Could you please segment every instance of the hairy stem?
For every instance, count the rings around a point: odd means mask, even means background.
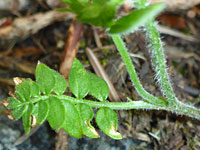
[[[200,110],[192,106],[190,106],[186,104],[181,103],[181,109],[179,108],[168,106],[159,106],[152,104],[148,102],[142,101],[121,102],[99,102],[91,100],[79,99],[64,95],[59,96],[55,95],[52,96],[56,97],[61,100],[68,101],[74,104],[76,104],[81,103],[86,104],[94,108],[99,108],[106,107],[117,110],[127,110],[134,109],[153,110],[163,110],[170,111],[177,114],[184,115],[200,120]],[[36,103],[40,101],[47,100],[51,97],[51,95],[49,96],[41,96],[37,98],[35,98],[28,102],[25,102],[18,106],[18,107],[22,105],[32,103]]]
[[[152,62],[156,72],[156,77],[161,87],[161,90],[163,94],[167,99],[169,103],[170,106],[176,105],[177,99],[173,90],[172,86],[170,82],[169,76],[167,70],[166,61],[164,51],[161,40],[160,39],[159,33],[157,30],[156,25],[154,20],[152,20],[148,22],[146,26],[147,32],[148,37],[152,48]]]
[[[152,50],[151,48],[152,63],[155,69],[156,74],[156,78],[161,87],[161,90],[163,94],[167,99],[170,106],[176,106],[178,103],[178,101],[173,90],[167,70],[166,61],[164,51],[160,37],[159,33],[156,27],[155,21],[152,19],[146,24],[147,34]],[[147,4],[147,0],[134,0],[134,2],[137,8],[139,9],[141,8],[145,8]]]
[[[157,105],[162,105],[160,106],[166,105],[165,101],[162,100],[152,95],[145,90],[140,82],[131,59],[126,48],[124,43],[120,36],[121,35],[112,35],[112,38],[122,58],[124,63],[125,64],[131,79],[134,86],[136,90],[141,97],[149,102],[154,104]]]

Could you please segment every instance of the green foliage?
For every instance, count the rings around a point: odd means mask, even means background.
[[[160,12],[164,9],[166,5],[163,3],[157,3],[152,5],[151,5],[141,9],[138,9],[132,12],[126,16],[123,17],[116,21],[111,27],[109,31],[109,33],[114,34],[128,33],[133,31],[139,27],[146,24],[148,22]]]
[[[13,110],[11,114],[12,114],[15,120],[17,120],[21,117],[22,117],[23,114],[27,111],[28,105],[24,104],[26,105],[20,106],[18,107]],[[14,105],[12,102],[11,105]]]
[[[78,111],[75,106],[71,103],[66,101],[63,101],[65,108],[66,113],[65,111],[65,113],[66,119],[62,127],[66,132],[72,136],[77,138],[81,138],[83,134],[82,131],[81,121]]]
[[[91,138],[98,138],[99,136],[99,135],[95,130],[95,129],[90,123],[91,119],[92,120],[94,115],[93,112],[92,108],[88,105],[84,104],[77,104],[77,106],[76,106],[79,112],[79,113],[81,120],[81,127],[82,125],[84,135],[85,135]]]
[[[89,91],[89,80],[88,75],[83,66],[78,60],[79,59],[75,59],[73,62],[69,75],[69,87],[71,91],[77,98],[81,99],[85,97],[87,95]]]
[[[21,84],[17,86],[15,92],[17,96],[17,99],[12,97],[9,98],[9,104],[8,108],[12,110],[12,115],[16,120],[22,117],[25,133],[29,132],[32,126],[34,126],[33,119],[35,119],[37,125],[42,124],[46,120],[48,121],[52,129],[56,130],[61,128],[74,137],[80,138],[84,135],[93,138],[98,138],[99,134],[95,131],[94,127],[89,123],[93,118],[93,110],[89,105],[85,104],[75,104],[65,100],[62,96],[67,87],[66,80],[58,73],[45,65],[41,63],[37,65],[35,74],[36,78],[36,83],[30,79],[23,80]],[[69,76],[69,87],[71,91],[78,99],[82,99],[89,93],[100,101],[105,101],[109,93],[109,89],[108,86],[104,80],[94,74],[86,72],[83,66],[78,59],[75,59],[72,65]]]
[[[94,1],[86,0],[62,0],[62,1],[70,6],[70,9],[66,11],[69,11],[74,13],[77,15],[77,19],[82,22],[95,25],[96,26],[103,26],[108,27],[113,24],[113,20],[115,17],[117,5],[118,6],[125,0],[92,0]],[[65,9],[61,9],[61,11],[67,10]]]
[[[53,96],[51,96],[47,101],[47,102],[49,106],[49,110],[50,110],[48,114],[47,119],[50,125],[53,129],[60,129],[63,124],[65,120],[65,107],[62,101],[59,99]]]
[[[35,77],[36,77],[36,81],[40,88],[43,94],[47,95],[51,93],[51,92],[55,92],[58,95],[62,95],[66,89],[67,87],[66,80],[60,74],[53,70],[47,67],[46,65],[42,64],[38,64],[36,68]]]
[[[138,9],[134,11],[128,15],[121,18],[116,21],[114,21],[115,15],[116,15],[117,7],[118,6],[123,3],[124,0],[95,0],[91,1],[87,0],[62,0],[62,1],[70,6],[70,9],[61,8],[60,11],[69,11],[74,13],[77,15],[77,19],[81,22],[91,24],[97,26],[103,26],[107,28],[109,28],[110,26],[109,33],[114,34],[124,33],[128,33],[134,30],[143,25],[147,22],[153,18],[161,11],[165,8],[165,4],[164,3],[160,3],[154,4],[144,8]],[[146,1],[137,1],[138,4],[142,4],[146,3]]]
[[[13,109],[18,107],[23,103],[18,99],[16,99],[12,97],[9,97],[8,99],[9,103],[8,107],[9,109]]]
[[[27,110],[24,112],[22,119],[25,132],[25,133],[29,133],[29,132],[31,128],[31,115],[34,109],[34,106],[31,102],[28,106]]]
[[[32,115],[35,117],[37,122],[35,122],[39,125],[43,123],[46,119],[48,115],[49,111],[49,104],[45,101],[41,101],[37,103],[36,103],[34,107],[34,111]]]
[[[40,89],[39,85],[35,82],[31,82],[32,86],[31,84],[32,90],[32,96],[35,97],[39,97],[40,95]]]
[[[109,94],[109,88],[106,82],[101,78],[92,73],[88,73],[89,81],[90,81],[90,85],[89,94],[90,94],[97,99],[101,101],[105,101],[107,98]]]
[[[109,136],[114,139],[122,139],[121,133],[117,132],[117,126],[118,118],[116,114],[112,109],[108,108],[100,108],[97,113],[96,116],[96,121],[98,126],[103,132]]]
[[[135,5],[138,9],[143,8],[145,8],[147,5],[147,0],[133,0]]]
[[[16,87],[16,91],[15,92],[20,101],[25,102],[25,101],[29,101],[31,97],[32,93],[32,88],[28,79],[26,80],[21,84],[17,86]]]
[[[40,63],[40,64],[37,65],[35,75],[36,81],[40,88],[43,94],[47,95],[51,93],[53,89],[56,82],[55,81],[55,76],[54,78],[53,74],[49,68],[45,65]]]

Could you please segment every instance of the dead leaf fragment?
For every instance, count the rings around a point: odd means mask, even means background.
[[[160,15],[157,19],[161,22],[170,27],[178,29],[185,29],[186,27],[186,22],[184,18],[179,16],[167,14],[164,14]]]
[[[0,104],[1,105],[5,106],[6,108],[9,104],[9,103],[8,99],[4,99]]]

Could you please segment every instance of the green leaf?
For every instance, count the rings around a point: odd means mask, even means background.
[[[47,66],[43,64],[39,64],[38,66],[37,64],[35,76],[36,76],[36,81],[39,86],[44,94],[50,94],[52,92],[56,93],[58,95],[62,95],[65,91],[67,87],[67,84],[65,78],[59,74],[59,73],[52,69],[51,69]]]
[[[117,115],[112,109],[108,108],[101,108],[97,111],[96,118],[96,122],[98,126],[103,132],[109,136],[114,139],[122,139],[121,133],[117,132],[117,127],[118,119]]]
[[[35,105],[34,109],[33,116],[35,116],[37,124],[39,125],[43,123],[46,119],[48,115],[49,111],[49,106],[47,102],[45,101],[41,101],[36,104]]]
[[[18,120],[26,111],[28,107],[28,105],[24,105],[19,107],[18,107],[14,109],[11,113],[15,120]]]
[[[28,106],[28,108],[26,112],[24,114],[22,118],[23,124],[24,129],[26,134],[30,132],[31,126],[31,115],[34,109],[34,106],[31,102]]]
[[[121,18],[114,23],[111,27],[109,31],[109,33],[113,34],[128,33],[133,31],[139,27],[140,26],[144,25],[149,21],[152,19],[166,7],[167,6],[163,3],[157,3],[146,7],[142,9],[138,9],[134,11],[128,15]]]
[[[125,1],[123,0],[94,0],[94,3],[98,4],[102,4],[101,5],[105,3],[108,3],[114,5],[112,6],[116,6],[121,4]]]
[[[40,97],[40,88],[38,84],[36,82],[32,81],[32,97]]]
[[[97,99],[101,101],[105,101],[107,98],[109,94],[109,88],[107,84],[103,79],[92,73],[88,73],[89,78],[90,82],[90,86],[89,93],[90,94]]]
[[[51,93],[54,87],[55,83],[55,78],[50,68],[48,67],[44,64],[41,63],[37,65],[35,73],[36,81],[36,82],[39,86],[41,90],[43,93],[43,94],[47,95]]]
[[[124,0],[95,0],[91,2],[92,1],[86,0],[78,0],[74,1],[68,0],[61,0],[66,3],[70,6],[71,10],[69,10],[73,12],[77,15],[77,19],[82,22],[85,23],[92,24],[96,26],[103,26],[107,27],[111,26],[112,23],[116,13],[117,7],[117,6],[121,4]]]
[[[77,98],[81,99],[83,98],[88,94],[89,90],[89,80],[88,75],[83,66],[78,59],[75,58],[73,62],[72,66],[70,70],[69,77],[69,87],[71,91]]]
[[[134,0],[134,5],[135,3],[136,8],[144,8],[146,6],[147,2],[147,0]]]
[[[54,92],[58,95],[62,95],[65,91],[67,88],[67,83],[64,77],[54,70],[51,69],[53,76],[54,74],[55,80],[55,84],[53,89],[53,93]]]
[[[63,103],[65,107],[65,112],[66,110],[65,114],[66,118],[64,124],[62,126],[63,129],[70,135],[77,138],[81,138],[83,134],[82,135],[82,130],[80,117],[78,112],[76,108],[72,103],[65,101],[63,101]]]
[[[74,0],[60,0],[64,3],[70,4],[73,3]],[[87,3],[91,0],[75,0],[75,2],[83,3]]]
[[[30,83],[30,81],[31,80],[28,79],[24,80],[21,84],[16,86],[15,88],[15,92],[17,96],[22,102],[29,101],[30,101],[30,100],[32,93],[32,87]]]
[[[65,120],[65,107],[62,101],[54,96],[52,96],[48,99],[50,100],[47,100],[49,106],[49,110],[51,111],[49,111],[47,119],[51,127],[51,128],[56,129],[62,128],[61,127],[63,124]]]
[[[66,11],[70,12],[71,10],[72,9],[64,8],[59,8],[55,10],[57,11],[66,12]]]
[[[12,97],[10,97],[8,98],[9,104],[7,108],[12,109],[13,109],[18,107],[22,104],[20,100],[19,102],[19,100]]]
[[[93,118],[93,112],[92,108],[88,105],[84,104],[77,104],[77,109],[78,109],[81,120],[81,123],[83,130],[84,135],[88,136],[90,138],[96,138],[100,137],[98,133],[97,133],[95,129],[90,123],[90,122]]]
[[[63,3],[67,3],[68,4],[72,3],[72,0],[61,0]]]
[[[111,25],[116,13],[116,6],[112,6],[114,5],[107,3],[102,4],[104,5],[96,5],[98,4],[88,5],[88,6],[83,8],[81,13],[79,13],[78,17],[77,15],[77,19],[82,22],[85,23],[91,24],[97,26],[103,26],[107,27],[111,26]]]

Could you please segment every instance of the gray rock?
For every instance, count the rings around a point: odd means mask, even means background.
[[[5,116],[1,115],[0,116],[0,150],[54,150],[55,136],[50,134],[54,134],[54,132],[50,130],[48,130],[48,127],[46,123],[43,124],[35,134],[30,137],[20,145],[16,146],[13,145],[16,140],[22,135],[24,134],[24,132],[21,119],[16,121],[10,120]]]
[[[4,124],[0,123],[0,150],[17,150],[17,149],[13,144],[16,139],[20,136],[20,132],[21,131],[15,130]]]
[[[130,150],[132,149],[137,150],[141,150],[143,149],[148,150],[152,150],[153,148],[151,144],[146,142],[134,139],[130,137],[124,138],[126,139],[118,140],[114,140],[105,135],[101,134],[101,137],[97,139],[91,139],[86,137],[79,139],[71,137],[70,136],[69,143],[69,150]]]

